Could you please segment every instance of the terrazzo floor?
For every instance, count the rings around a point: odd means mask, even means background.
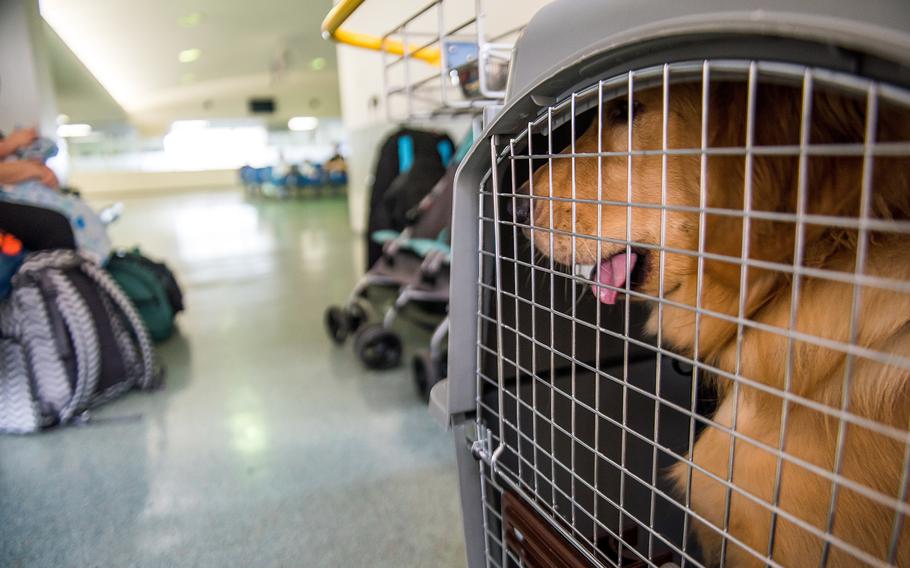
[[[125,212],[110,230],[117,246],[139,245],[151,256],[167,259],[183,285],[188,309],[179,318],[180,333],[160,346],[159,354],[168,371],[167,388],[153,393],[134,393],[99,410],[89,424],[23,437],[0,437],[0,567],[238,566],[251,567],[464,566],[464,554],[451,438],[433,420],[415,394],[407,368],[386,372],[365,372],[348,347],[334,347],[327,339],[322,322],[324,306],[344,300],[357,278],[362,246],[348,228],[346,199],[337,196],[283,202],[246,199],[238,188],[94,199],[95,206],[122,200]]]

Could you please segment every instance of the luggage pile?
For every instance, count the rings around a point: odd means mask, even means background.
[[[95,213],[76,193],[64,193],[33,181],[0,188],[0,433],[32,433],[51,427],[89,420],[91,410],[133,389],[148,390],[162,386],[164,373],[156,358],[153,342],[166,339],[174,333],[174,318],[183,308],[182,293],[168,267],[143,256],[138,249],[113,251],[105,227],[115,216]],[[48,142],[39,138],[34,146],[42,146],[47,156]]]

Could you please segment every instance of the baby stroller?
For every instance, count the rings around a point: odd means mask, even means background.
[[[391,327],[404,307],[415,301],[432,313],[442,315],[446,314],[448,299],[448,234],[451,212],[451,187],[455,169],[452,165],[448,172],[422,201],[414,215],[417,222],[400,233],[390,230],[374,232],[373,241],[382,244],[382,255],[357,284],[345,306],[332,306],[327,309],[325,319],[329,337],[339,345],[353,334],[355,352],[367,367],[373,369],[389,369],[400,364],[403,348],[401,337]],[[398,296],[381,318],[370,316],[376,311],[368,299],[369,291],[375,288],[398,289]],[[439,324],[436,319],[429,327],[434,328]]]
[[[415,221],[431,200],[423,199],[434,193],[432,189],[444,175],[453,155],[451,138],[443,134],[404,128],[400,128],[390,135],[381,147],[371,190],[367,254],[368,271],[355,287],[345,307],[332,306],[327,309],[325,319],[329,336],[339,345],[365,325],[374,309],[367,298],[370,289],[397,291],[408,284],[419,273],[428,253],[447,238],[441,232],[447,225],[431,227],[423,225],[418,230]],[[383,369],[394,367],[401,361],[402,345],[400,337],[383,326],[373,326],[359,335],[355,347],[368,368]],[[390,315],[390,324],[396,316]]]

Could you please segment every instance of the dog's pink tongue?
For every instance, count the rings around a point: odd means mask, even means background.
[[[601,261],[597,270],[597,276],[596,283],[592,285],[592,290],[601,303],[611,305],[615,304],[619,291],[605,287],[610,286],[617,288],[623,287],[626,281],[627,273],[626,262],[627,256],[624,252]],[[638,257],[634,252],[628,255],[629,264],[628,271],[631,272],[634,268]]]

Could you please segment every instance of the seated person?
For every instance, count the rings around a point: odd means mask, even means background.
[[[324,168],[327,173],[346,173],[346,165],[344,157],[340,154],[339,147],[336,145],[334,154],[326,161]]]
[[[15,159],[6,161],[0,161],[0,185],[14,184],[29,180],[36,180],[48,187],[57,188],[59,184],[56,176],[52,170],[42,163],[30,160]],[[31,144],[37,137],[37,132],[35,128],[18,129],[4,139],[0,133],[0,160],[3,160],[18,150]]]

